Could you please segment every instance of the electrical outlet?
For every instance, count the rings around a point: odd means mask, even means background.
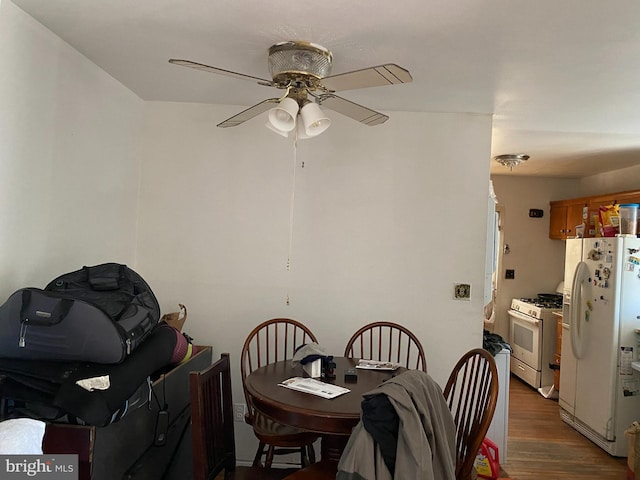
[[[234,420],[237,422],[242,422],[244,421],[245,411],[245,404],[241,403],[235,403],[234,406]]]
[[[470,300],[470,296],[471,284],[457,283],[454,286],[454,299],[459,300]]]

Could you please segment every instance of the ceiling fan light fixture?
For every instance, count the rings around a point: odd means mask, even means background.
[[[268,120],[265,125],[268,129],[286,138],[288,137],[288,132],[284,131],[274,127]]]
[[[304,126],[304,130],[307,136],[312,137],[316,136],[324,132],[331,124],[331,120],[325,115],[317,104],[309,101],[304,104],[300,110],[300,116]]]
[[[510,168],[511,169],[516,166],[517,166],[526,161],[530,158],[529,155],[523,154],[504,154],[493,157],[495,158],[493,159],[502,165]]]
[[[297,137],[295,137],[299,140],[302,140],[312,138],[306,133],[304,125],[300,117],[296,123],[296,132]]]
[[[257,116],[269,111],[269,120],[274,128],[286,132],[294,131],[299,108],[304,106],[308,95],[313,96],[317,104],[369,126],[380,125],[390,118],[381,113],[336,95],[339,91],[407,83],[413,81],[409,71],[396,64],[388,63],[345,72],[338,75],[331,75],[333,57],[331,51],[320,45],[305,41],[294,40],[273,44],[268,50],[268,67],[272,79],[263,78],[188,60],[174,58],[168,59],[171,64],[240,79],[249,80],[263,86],[272,87],[287,91],[280,97],[266,99],[220,122],[217,126],[221,128],[236,127]],[[306,107],[311,111],[315,110],[315,119],[305,121],[305,135],[319,135],[330,125],[330,120],[322,114],[318,108]],[[298,109],[293,109],[293,103],[298,103]],[[273,108],[275,103],[279,103],[279,107]],[[293,101],[283,100],[288,98]]]
[[[296,119],[299,109],[298,103],[293,98],[286,97],[275,107],[269,111],[269,121],[274,128],[284,132],[289,132],[295,128]]]

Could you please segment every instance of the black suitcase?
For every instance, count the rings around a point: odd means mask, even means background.
[[[147,340],[120,364],[102,364],[78,361],[74,362],[59,362],[5,358],[0,358],[0,421],[4,418],[28,417],[49,422],[104,426],[116,422],[151,399],[147,379],[162,372],[172,364],[172,358],[179,333],[169,326],[157,326]],[[108,378],[109,387],[105,389],[97,388],[87,390],[86,379]],[[156,390],[156,394],[165,394]],[[165,399],[160,400],[164,405]]]
[[[146,282],[135,272],[123,264],[107,263],[82,269],[59,276],[42,289],[36,288],[24,288],[14,292],[0,308],[0,357],[62,361],[83,361],[108,364],[122,362],[149,334],[160,318],[160,308],[155,296]]]

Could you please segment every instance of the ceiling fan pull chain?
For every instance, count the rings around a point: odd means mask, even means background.
[[[297,153],[297,128],[293,141],[293,161],[292,184],[292,188],[290,205],[289,226],[289,236],[288,255],[286,265],[287,272],[291,271],[292,248],[293,242],[293,234],[294,212],[295,197],[296,177]],[[290,306],[290,298],[287,292],[286,301],[286,305]]]
[[[292,188],[290,204],[289,229],[289,240],[288,255],[286,267],[287,271],[291,270],[292,249],[293,239],[294,208],[295,200],[296,178],[297,152],[297,141],[298,140],[294,139],[293,146],[293,161],[292,184]]]

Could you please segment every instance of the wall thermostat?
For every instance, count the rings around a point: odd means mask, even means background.
[[[529,217],[536,218],[542,218],[544,213],[543,210],[539,209],[530,209],[529,212]]]

